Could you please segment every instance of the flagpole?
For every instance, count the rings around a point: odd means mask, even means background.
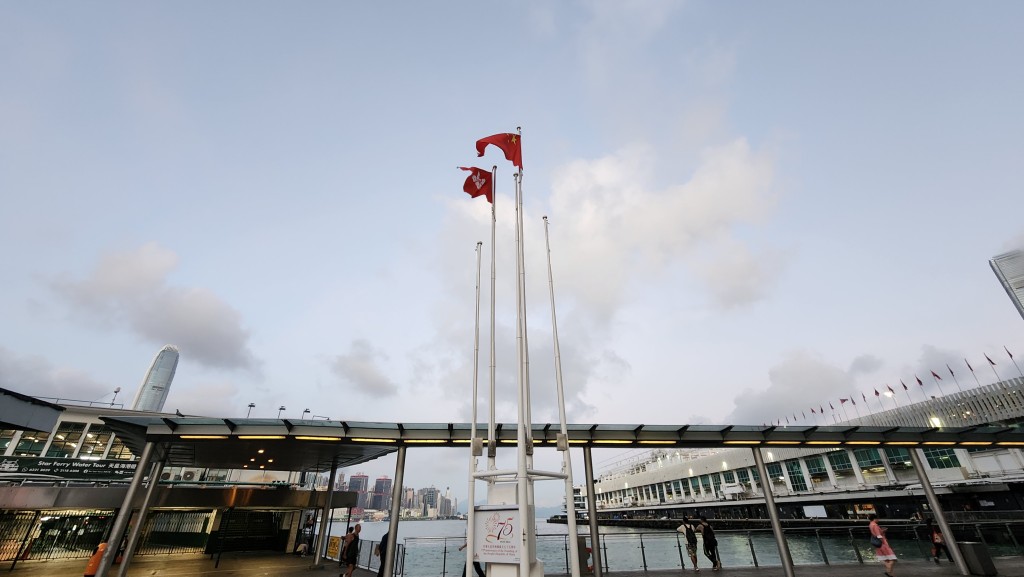
[[[964,359],[966,364],[971,372],[973,377],[976,382],[977,387],[980,387],[980,381],[979,381],[975,372],[965,357]]]
[[[856,403],[852,396],[851,397],[851,402],[853,403],[858,419],[862,418]]]
[[[1024,373],[1023,371],[1022,373],[1020,368],[1017,364],[1012,354],[1008,350],[1008,349],[1004,344],[1004,349],[1007,353],[1008,355],[1021,377],[1024,378]]]
[[[955,375],[955,374],[949,366],[947,363],[947,368],[949,371],[956,385],[957,385],[958,391],[962,393],[963,391],[962,387],[959,384],[958,380]]]
[[[489,394],[490,403],[488,429],[488,469],[493,471],[496,467],[496,416],[495,412],[496,376],[495,322],[496,298],[496,198],[497,166],[493,164],[492,169],[491,189],[492,213],[491,248],[490,312],[490,339]],[[489,477],[488,484],[493,485],[493,478]],[[476,503],[470,503],[471,511]]]
[[[903,386],[905,393],[908,397],[908,402],[909,404],[913,404],[912,398],[910,397],[908,388],[905,384],[901,378],[901,385]]]
[[[528,440],[527,434],[526,393],[525,367],[526,363],[524,339],[525,335],[523,320],[525,313],[523,309],[524,297],[522,253],[522,228],[520,215],[521,209],[521,189],[517,171],[516,176],[516,278],[517,318],[517,346],[518,366],[517,373],[518,395],[517,458],[517,501],[520,527],[519,532],[523,548],[520,552],[519,575],[524,577],[530,575],[531,556],[529,552],[530,545],[528,537],[529,511],[528,501],[530,493],[529,489],[528,466],[526,457]]]
[[[845,403],[841,398],[840,403],[841,401],[841,407],[843,411],[845,420],[848,422],[850,419],[848,415],[848,412],[845,407]]]
[[[915,379],[918,383],[921,391],[922,391],[922,395],[925,401],[926,401],[930,398],[929,397],[925,391],[923,382],[915,373]]]
[[[990,367],[994,374],[996,378],[996,382],[1000,382],[1002,380],[1001,379],[995,369],[995,364],[990,358],[985,355],[990,365]]]
[[[566,509],[569,535],[571,577],[579,577],[580,573],[577,531],[572,472],[568,441],[562,372],[557,324],[549,234],[549,224],[547,216],[543,216],[547,257],[548,279],[551,309],[555,372],[561,435],[556,444],[558,449],[563,455],[563,471],[566,475],[565,486]]]
[[[472,407],[470,459],[468,484],[469,514],[467,521],[467,542],[471,543],[475,532],[475,517],[473,513],[475,505],[475,488],[476,482],[475,475],[477,471],[478,457],[476,449],[477,433],[478,401],[479,338],[480,320],[480,301],[481,255],[482,242],[478,242],[476,246],[477,268],[475,294],[475,321],[472,388],[473,388]],[[472,558],[472,546],[467,553],[467,561]]]
[[[933,380],[938,388],[941,396],[945,396],[940,384],[933,370],[932,372]]]

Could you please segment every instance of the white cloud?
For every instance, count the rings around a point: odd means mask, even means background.
[[[62,367],[55,367],[48,361],[40,357],[32,357],[20,356],[0,346],[0,386],[25,394],[41,397],[93,401],[102,399],[113,401],[113,386],[98,382],[83,371]]]
[[[206,288],[169,287],[167,278],[179,262],[175,253],[154,243],[149,243],[135,250],[105,255],[84,280],[64,279],[51,281],[51,288],[71,305],[74,314],[87,322],[105,329],[116,328],[128,329],[149,342],[160,345],[170,343],[178,346],[183,356],[207,366],[217,368],[257,370],[257,364],[248,348],[249,332],[243,328],[240,313]]]
[[[392,396],[398,393],[398,386],[387,376],[387,372],[381,367],[389,361],[388,355],[381,350],[374,348],[371,343],[363,339],[356,339],[351,342],[348,352],[340,354],[333,358],[330,364],[332,372],[346,383],[353,385],[356,391],[374,396]]]

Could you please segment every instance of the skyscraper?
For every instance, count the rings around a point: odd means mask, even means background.
[[[155,356],[137,393],[132,406],[132,410],[161,412],[166,401],[179,359],[178,349],[172,345],[166,345]]]
[[[371,501],[370,508],[378,510],[388,510],[391,505],[392,480],[388,476],[383,476],[376,479],[373,494]]]
[[[1020,314],[1024,319],[1024,250],[1015,250],[994,257],[989,262],[992,269]]]

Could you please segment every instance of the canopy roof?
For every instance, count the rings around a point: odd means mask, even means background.
[[[237,469],[264,467],[269,470],[326,471],[336,462],[339,467],[353,466],[392,453],[400,446],[468,447],[471,437],[471,423],[387,423],[317,420],[131,416],[104,416],[104,420],[137,455],[147,442],[155,442],[159,458],[167,457],[166,465]],[[847,426],[799,426],[787,427],[759,426],[709,425],[572,424],[567,425],[567,442],[571,446],[651,448],[655,446],[686,448],[716,448],[742,446],[779,446],[802,447],[884,445],[907,446],[1024,446],[1024,430],[1017,426],[988,425],[954,428]],[[531,427],[534,445],[555,447],[561,427],[556,424],[535,424]],[[517,443],[516,424],[496,424],[495,441],[502,446],[513,446]],[[487,424],[477,424],[477,437],[487,437]]]
[[[28,430],[42,432],[48,432],[52,430],[64,409],[64,407],[7,389],[0,388],[0,429]]]

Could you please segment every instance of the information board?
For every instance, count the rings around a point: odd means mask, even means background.
[[[91,460],[24,457],[2,457],[0,461],[0,473],[12,474],[17,473],[29,475],[79,479],[125,479],[134,476],[137,465],[137,461],[117,460]]]
[[[506,509],[494,509],[475,511],[474,560],[481,562],[516,564],[520,562],[523,535],[518,507]]]

